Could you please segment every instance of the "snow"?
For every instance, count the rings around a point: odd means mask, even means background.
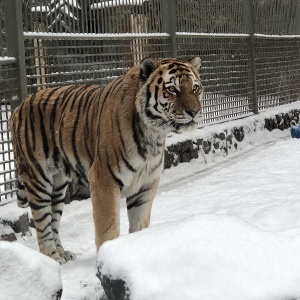
[[[0,64],[3,63],[14,63],[16,62],[16,58],[15,57],[1,56],[0,57]]]
[[[128,224],[125,200],[121,201],[121,237],[104,245],[100,252],[109,264],[103,265],[109,272],[125,274],[131,279],[130,283],[135,299],[201,299],[218,300],[222,299],[285,300],[300,296],[299,284],[300,268],[299,258],[300,248],[300,210],[299,191],[300,163],[299,140],[291,138],[289,130],[284,131],[274,130],[257,132],[242,145],[241,150],[227,157],[207,159],[207,164],[201,158],[164,171],[156,198],[154,202],[150,228],[139,233],[128,235]],[[103,295],[103,290],[96,276],[96,259],[91,199],[83,201],[75,201],[65,207],[61,228],[61,239],[66,249],[74,251],[77,256],[76,260],[61,266],[63,289],[62,300],[99,300]],[[251,116],[252,120],[244,119],[233,121],[236,127],[246,123],[259,129],[265,117],[292,107],[275,108],[258,116]],[[37,244],[34,230],[32,236],[18,237],[19,242],[37,251]],[[221,128],[232,127],[229,123],[206,126],[203,130],[204,136]],[[170,137],[169,143],[177,142],[180,136]],[[32,299],[25,291],[22,300]],[[9,206],[16,207],[15,202],[5,205],[7,211]],[[293,108],[299,107],[299,102],[292,104]],[[151,296],[144,296],[147,291]],[[196,134],[191,132],[185,136]]]
[[[248,34],[230,33],[213,33],[195,32],[176,32],[176,36],[191,37],[239,37],[243,38],[251,36]]]
[[[278,39],[282,38],[284,39],[289,38],[287,39],[291,38],[294,39],[300,38],[300,35],[276,35],[260,34],[254,34],[255,37],[260,38],[270,38],[274,39],[278,38]]]
[[[299,253],[300,249],[299,228],[289,234],[278,232],[268,232],[260,229],[233,216],[212,214],[200,214],[152,227],[148,230],[122,237],[112,242],[106,242],[99,253],[99,263],[104,274],[116,275],[126,279],[131,293],[130,300],[167,299],[177,300],[184,299],[246,300],[265,299],[287,299],[287,297],[300,296],[300,268]]]
[[[25,213],[24,209],[17,206],[17,205],[13,198],[12,197],[8,197],[8,199],[5,199],[1,200],[0,213],[0,220],[6,220],[12,222],[19,220],[19,217]],[[13,203],[10,202],[14,201]],[[28,216],[31,216],[31,212],[30,215]],[[11,205],[8,204],[11,203]]]
[[[109,0],[107,1],[101,1],[97,3],[95,3],[91,5],[91,9],[100,9],[110,7],[128,6],[132,6],[141,5],[146,1],[144,0]]]
[[[17,299],[28,300],[48,300],[50,299],[49,295],[55,295],[62,287],[59,265],[51,259],[17,242],[10,243],[1,241],[0,244],[0,274],[0,300],[13,300]]]
[[[250,37],[250,34],[238,33],[214,33],[194,32],[176,32],[176,36],[196,37],[239,37],[243,38]],[[259,34],[255,34],[253,35],[257,38],[266,38],[279,39],[284,38],[282,39],[289,38],[295,39],[300,38],[300,35],[277,35]]]
[[[165,38],[169,37],[169,34],[163,33],[115,33],[117,34],[111,33],[105,33],[101,34],[89,33],[90,34],[84,33],[53,33],[33,32],[24,32],[24,36],[27,38],[31,38],[38,39],[36,38],[53,39],[83,39],[87,40],[94,39],[100,39],[98,40],[105,39],[120,39],[129,38],[127,39],[134,38]]]
[[[212,300],[243,299],[290,299],[300,297],[299,277],[300,273],[299,255],[300,247],[300,204],[298,191],[300,171],[299,141],[288,136],[284,139],[254,147],[242,155],[204,172],[189,176],[191,162],[180,169],[175,168],[165,171],[163,182],[153,208],[152,217],[152,225],[149,229],[130,235],[125,235],[114,241],[106,243],[100,251],[98,259],[103,265],[103,271],[113,275],[118,274],[129,280],[129,285],[133,293],[133,299],[208,299]],[[176,170],[181,176],[181,180],[177,180],[175,185],[164,185],[165,178],[173,175]]]

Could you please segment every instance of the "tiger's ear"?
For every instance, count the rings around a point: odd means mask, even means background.
[[[198,71],[199,71],[201,67],[202,63],[201,59],[199,59],[201,58],[197,56],[193,58],[188,62]]]
[[[156,60],[150,57],[147,57],[141,61],[140,68],[140,78],[142,81],[146,81],[148,78],[153,72],[157,67],[158,66]]]

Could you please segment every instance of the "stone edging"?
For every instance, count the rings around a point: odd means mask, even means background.
[[[177,165],[182,162],[189,162],[193,159],[197,159],[200,155],[204,156],[209,154],[226,156],[231,152],[235,152],[238,148],[239,144],[244,141],[245,136],[253,130],[254,133],[257,130],[266,130],[271,131],[275,129],[285,130],[291,126],[299,123],[299,119],[300,109],[295,109],[287,113],[276,114],[274,117],[264,118],[264,126],[257,126],[256,121],[253,121],[253,125],[251,129],[248,125],[234,126],[230,129],[226,129],[217,133],[213,134],[208,138],[189,139],[185,141],[174,144],[168,146],[165,154],[165,167],[166,169]]]

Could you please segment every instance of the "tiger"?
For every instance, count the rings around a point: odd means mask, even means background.
[[[17,183],[17,202],[20,207],[30,207],[35,225],[39,251],[62,264],[76,257],[75,253],[64,249],[60,240],[60,222],[63,211],[66,192],[69,184],[73,182],[89,186],[95,232],[95,242],[97,251],[104,242],[117,238],[120,233],[120,199],[126,198],[127,212],[129,223],[129,234],[149,227],[152,206],[164,165],[165,139],[170,132],[182,132],[196,127],[203,119],[202,105],[203,89],[200,76],[201,59],[197,56],[187,61],[172,58],[158,59],[147,57],[137,65],[129,68],[125,74],[115,79],[103,88],[99,85],[70,85],[43,89],[35,92],[27,97],[13,112],[9,123],[15,160]]]

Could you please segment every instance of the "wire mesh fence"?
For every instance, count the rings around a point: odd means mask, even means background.
[[[231,1],[219,1],[203,0],[199,1],[183,0],[181,1],[176,1],[177,23],[177,31],[191,33],[189,32],[214,33],[244,33],[243,12],[243,7],[244,1],[239,1],[235,0]]]
[[[159,58],[175,56],[181,59],[187,59],[196,55],[202,58],[201,74],[205,90],[204,105],[205,122],[209,123],[247,116],[264,109],[298,100],[300,96],[300,0],[234,0],[230,1],[216,0],[62,0],[1,0],[0,5],[0,99],[1,103],[0,162],[0,190],[1,200],[11,195],[14,190],[14,176],[13,159],[7,122],[12,109],[28,93],[49,87],[73,83],[105,85],[148,56]],[[21,21],[16,26],[12,26],[12,20]]]
[[[257,0],[258,1],[253,1],[255,15],[254,13],[255,32],[258,33],[270,35],[299,35],[300,22],[299,17],[300,12],[299,1],[297,0],[265,0],[261,1]]]
[[[264,109],[288,103],[299,100],[300,84],[300,61],[299,57],[300,51],[300,39],[284,38],[259,38],[256,42],[256,55],[257,53],[256,64],[257,87],[258,103],[259,109]]]
[[[86,84],[99,84],[103,86],[115,78],[123,74],[134,64],[138,63],[143,58],[142,54],[146,56],[155,53],[161,57],[168,56],[168,46],[166,38],[143,38],[135,39],[123,37],[122,39],[101,39],[97,40],[90,37],[85,37],[85,39],[49,39],[45,36],[44,38],[38,39],[31,38],[26,40],[25,56],[26,60],[27,80],[28,92],[31,93],[38,89],[53,86],[64,85],[69,83]]]
[[[201,70],[203,83],[205,90],[203,103],[204,107],[205,122],[209,123],[232,118],[253,113],[253,104],[252,100],[253,96],[251,75],[249,71],[249,57],[247,44],[244,37],[221,37],[217,38],[213,37],[195,37],[191,38],[182,36],[177,38],[178,48],[177,55],[183,59],[196,55],[200,55],[203,66]]]
[[[82,0],[64,0],[60,1],[38,0],[29,0],[23,1],[24,21],[24,32],[35,32],[40,31],[50,33],[102,33],[140,33],[163,32],[162,24],[161,1],[153,0],[110,0],[106,1]]]

